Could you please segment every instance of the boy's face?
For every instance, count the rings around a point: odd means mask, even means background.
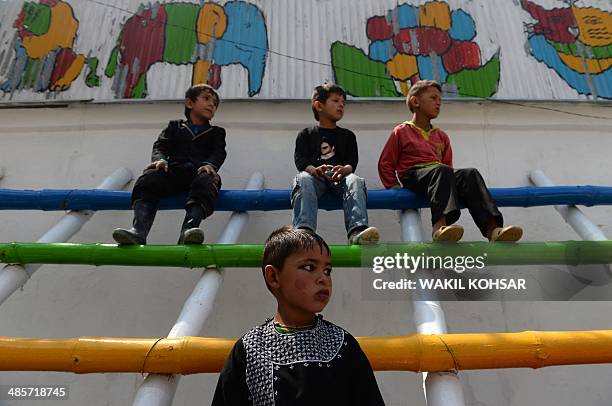
[[[314,103],[318,103],[319,117],[324,117],[334,122],[336,122],[342,119],[344,112],[345,102],[345,98],[340,94],[332,93],[324,103],[318,102],[318,101]]]
[[[216,98],[210,92],[204,91],[198,95],[195,101],[188,98],[185,101],[185,106],[191,109],[190,115],[193,121],[197,121],[193,119],[205,120],[209,121],[213,118],[217,108],[216,103]]]
[[[422,92],[417,96],[413,96],[412,104],[415,111],[421,113],[429,119],[434,119],[439,115],[442,101],[441,92],[437,88],[433,87],[429,87]]]
[[[300,250],[286,258],[282,270],[278,271],[269,264],[266,268],[266,274],[273,271],[273,275],[266,275],[266,279],[270,287],[275,293],[279,308],[297,315],[311,316],[322,311],[329,301],[332,293],[331,264],[329,254],[324,250],[316,246],[309,250]],[[268,267],[272,268],[269,272]]]

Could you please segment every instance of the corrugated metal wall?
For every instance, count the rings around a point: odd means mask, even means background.
[[[355,97],[398,97],[405,93],[411,82],[418,79],[437,79],[443,83],[447,96],[510,99],[612,99],[612,3],[608,0],[469,0],[424,1],[360,0],[286,0],[142,3],[138,0],[40,0],[36,1],[0,0],[0,102],[39,100],[103,100],[127,98],[178,99],[192,82],[209,81],[225,98],[309,98],[313,85],[332,80],[344,86]]]

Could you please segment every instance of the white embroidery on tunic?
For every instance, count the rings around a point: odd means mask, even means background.
[[[344,344],[344,330],[336,325],[324,322],[318,317],[314,329],[286,334],[277,333],[272,321],[255,328],[245,335],[242,339],[246,353],[246,382],[252,397],[254,405],[268,406],[275,404],[274,371],[279,369],[281,365],[288,365],[293,368],[292,364],[301,363],[305,366],[309,363],[328,363],[336,357]]]

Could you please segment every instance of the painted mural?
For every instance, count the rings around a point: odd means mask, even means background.
[[[105,71],[107,77],[114,77],[113,89],[118,98],[138,98],[145,97],[147,93],[146,73],[153,64],[160,62],[178,65],[186,64],[193,65],[192,83],[208,83],[217,89],[221,84],[221,67],[233,64],[241,64],[248,72],[248,95],[253,96],[260,92],[265,69],[268,42],[265,20],[260,10],[254,5],[241,1],[231,1],[222,6],[209,2],[202,5],[190,3],[167,3],[144,7],[135,15],[129,18],[124,25]]]
[[[23,89],[32,89],[38,92],[55,91],[66,91],[81,72],[85,65],[90,68],[86,80],[87,85],[91,87],[99,85],[99,78],[95,73],[98,63],[98,59],[94,57],[88,58],[74,51],[73,46],[79,26],[79,21],[75,18],[72,7],[68,3],[58,0],[40,0],[40,3],[28,2],[24,3],[21,11],[13,25],[17,32],[14,50],[15,56],[6,80],[0,84],[0,90],[7,92]]]
[[[331,47],[332,61],[336,81],[346,88],[348,92],[355,96],[383,97],[398,96],[398,86],[401,93],[406,95],[411,83],[421,79],[434,79],[443,84],[446,93],[471,97],[489,97],[495,94],[500,76],[499,52],[483,63],[480,46],[473,40],[476,36],[475,22],[471,15],[460,9],[451,10],[447,2],[433,1],[420,6],[404,3],[391,10],[387,14],[370,17],[366,23],[366,33],[370,42],[367,54],[359,48],[340,42],[333,43]]]
[[[97,0],[0,0],[0,103],[52,100],[180,99],[189,83],[207,83],[220,90],[222,98],[308,99],[313,85],[334,80],[355,97],[402,97],[416,79],[435,79],[441,82],[446,96],[503,99],[549,100],[554,99],[597,100],[612,99],[612,4],[607,0],[403,0],[396,2],[373,0],[179,0]]]
[[[577,7],[574,1],[568,1],[568,7],[547,9],[530,0],[521,0],[521,5],[533,18],[535,22],[526,24],[529,46],[531,55],[554,71],[570,86],[580,94],[612,99],[612,13],[593,7]]]
[[[248,71],[248,95],[252,97],[260,91],[265,70],[268,39],[264,17],[257,7],[243,1],[230,1],[223,6],[210,2],[202,5],[190,3],[170,3],[141,6],[138,12],[126,20],[104,71],[106,78],[112,78],[112,88],[116,98],[142,98],[147,96],[147,72],[152,65],[158,63],[193,66],[192,83],[208,83],[218,89],[222,82],[221,67],[238,63]],[[41,0],[37,3],[25,2],[19,15],[14,23],[18,36],[15,42],[15,55],[7,78],[0,86],[0,90],[6,93],[24,89],[32,89],[38,92],[67,91],[86,65],[90,69],[84,81],[88,87],[100,86],[100,77],[96,72],[99,62],[98,57],[88,57],[74,52],[73,47],[80,26],[70,4],[59,0]]]

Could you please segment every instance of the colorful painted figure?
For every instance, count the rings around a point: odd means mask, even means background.
[[[240,64],[248,70],[248,94],[253,97],[260,91],[264,73],[268,46],[265,20],[262,13],[256,6],[243,1],[229,1],[222,6],[208,1],[202,5],[190,3],[156,3],[152,6],[142,6],[139,12],[128,19],[124,25],[105,71],[106,77],[114,77],[113,89],[118,98],[137,98],[146,97],[147,91],[146,74],[152,65],[161,62],[179,65],[189,64],[193,66],[192,84],[207,83],[217,89],[221,84],[221,67],[233,64]]]
[[[17,33],[17,37],[15,41],[15,58],[12,63],[7,79],[0,85],[0,89],[4,92],[12,92],[22,89],[32,89],[39,92],[50,91],[66,91],[82,70],[85,65],[89,65],[90,70],[85,82],[89,87],[99,86],[99,79],[95,73],[98,63],[97,58],[88,58],[83,55],[74,52],[73,45],[76,38],[79,24],[74,15],[72,7],[68,3],[58,0],[41,0],[37,3],[33,2],[25,2],[19,15],[14,23]]]
[[[469,97],[490,97],[496,93],[500,75],[499,51],[492,55],[487,62],[481,63],[482,56],[480,46],[473,41],[476,35],[475,23],[472,17],[461,9],[451,10],[446,2],[432,1],[419,6],[414,6],[406,3],[399,5],[382,16],[374,16],[368,19],[365,30],[370,43],[367,56],[361,49],[339,42],[333,43],[331,47],[332,60],[336,81],[354,96],[386,97],[399,95],[397,85],[402,94],[407,95],[410,84],[422,79],[435,79],[444,85],[445,93]]]
[[[526,24],[530,53],[540,62],[552,69],[570,86],[580,94],[612,99],[612,13],[593,7],[577,7],[572,0],[569,7],[562,8],[546,9],[529,0],[521,0],[521,5],[537,22]]]

